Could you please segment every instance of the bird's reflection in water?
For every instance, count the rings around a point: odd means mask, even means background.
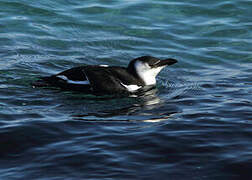
[[[112,109],[108,109],[90,113],[80,114],[76,114],[72,116],[74,120],[76,120],[102,122],[106,121],[107,122],[118,121],[116,122],[129,121],[154,122],[158,122],[161,121],[166,120],[170,117],[177,112],[176,106],[168,104],[157,95],[157,88],[152,88],[141,92],[136,95],[132,95],[126,98],[117,98],[118,101],[130,101],[130,104],[125,107],[117,108],[119,106],[114,102],[113,103],[114,105]],[[114,100],[114,98],[108,97],[109,98],[104,98],[97,100],[108,101],[108,105],[112,99]]]

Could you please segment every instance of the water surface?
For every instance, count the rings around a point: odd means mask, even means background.
[[[56,1],[0,0],[0,11],[0,179],[116,179],[250,179],[252,166],[252,74],[252,35],[251,8],[252,2],[248,0],[212,1],[207,2],[191,0],[187,1],[167,1],[163,0],[151,1],[143,0],[129,1],[125,0],[104,2],[99,0],[85,1]],[[142,97],[116,98],[87,96],[79,93],[61,91],[52,89],[32,88],[30,83],[38,77],[52,74],[80,65],[104,64],[126,66],[130,60],[143,55],[150,55],[161,58],[173,57],[180,62],[163,70],[158,77],[157,89]]]

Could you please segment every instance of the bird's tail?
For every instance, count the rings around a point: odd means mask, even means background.
[[[38,77],[39,79],[31,83],[32,86],[35,87],[46,87],[50,86],[50,77]]]

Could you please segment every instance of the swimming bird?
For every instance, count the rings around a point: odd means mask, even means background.
[[[47,87],[49,86],[58,87],[65,90],[79,91],[83,92],[97,95],[126,94],[133,94],[147,86],[151,87],[156,85],[156,77],[161,70],[165,67],[174,64],[178,60],[170,58],[162,60],[151,56],[143,56],[131,60],[127,67],[112,66],[104,65],[90,65],[75,67],[64,71],[57,74],[46,77],[40,77],[40,79],[31,84],[35,87]]]

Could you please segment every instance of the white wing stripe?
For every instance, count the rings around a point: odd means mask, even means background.
[[[91,83],[87,80],[85,81],[79,81],[69,80],[66,76],[62,75],[58,75],[57,77],[66,81],[68,82],[66,83],[73,84],[88,85]]]

